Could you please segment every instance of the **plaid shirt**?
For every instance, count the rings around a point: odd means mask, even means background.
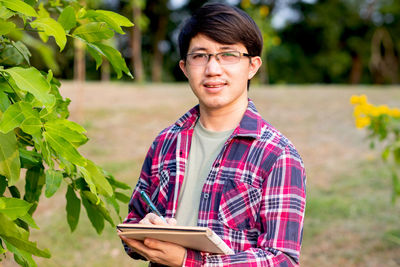
[[[184,266],[295,266],[299,264],[299,259],[305,207],[305,172],[302,160],[290,141],[260,117],[251,99],[239,125],[228,139],[213,164],[202,190],[198,218],[198,226],[208,227],[213,230],[235,251],[235,255],[218,255],[187,249]],[[174,217],[176,213],[178,198],[184,177],[194,127],[199,117],[199,108],[196,106],[179,119],[175,124],[162,131],[154,141],[146,157],[137,186],[133,193],[129,206],[129,213],[124,223],[137,223],[149,212],[145,203],[141,200],[139,191],[144,190],[152,199],[161,213],[166,217]],[[140,258],[138,254],[133,253],[125,246],[129,255],[134,258]]]

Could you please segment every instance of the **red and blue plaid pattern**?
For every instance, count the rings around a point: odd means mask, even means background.
[[[294,266],[298,265],[302,235],[306,197],[305,192],[305,172],[302,160],[290,141],[260,117],[251,99],[248,107],[239,125],[228,139],[212,166],[208,177],[203,187],[199,206],[198,225],[211,228],[235,251],[235,255],[214,255],[188,249],[184,266]],[[199,109],[197,105],[183,116],[173,125],[162,131],[153,143],[146,157],[137,186],[133,193],[125,223],[138,223],[149,211],[145,203],[141,200],[139,191],[143,190],[148,193],[162,214],[167,217],[175,217],[177,202],[184,175],[194,127],[199,117]],[[135,258],[141,257],[133,253],[126,248],[129,255]]]

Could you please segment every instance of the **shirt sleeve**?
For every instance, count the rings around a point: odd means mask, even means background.
[[[267,174],[263,184],[262,197],[259,216],[261,233],[258,238],[257,247],[253,247],[245,251],[239,252],[233,255],[218,255],[201,252],[188,249],[184,266],[281,266],[287,267],[299,265],[300,250],[302,239],[304,217],[306,198],[306,190],[305,186],[306,178],[303,162],[295,149],[289,145],[282,152],[273,165],[271,169]]]

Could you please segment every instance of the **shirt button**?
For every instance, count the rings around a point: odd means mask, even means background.
[[[203,195],[204,199],[208,199],[209,198],[209,194],[206,193]]]
[[[219,167],[220,165],[220,163],[216,163],[215,166],[215,167]]]

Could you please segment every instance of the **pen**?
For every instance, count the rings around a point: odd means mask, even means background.
[[[158,210],[155,205],[151,200],[147,194],[142,190],[140,192],[141,197],[146,203],[154,213],[160,217],[164,222],[168,224],[166,220],[161,214]]]

